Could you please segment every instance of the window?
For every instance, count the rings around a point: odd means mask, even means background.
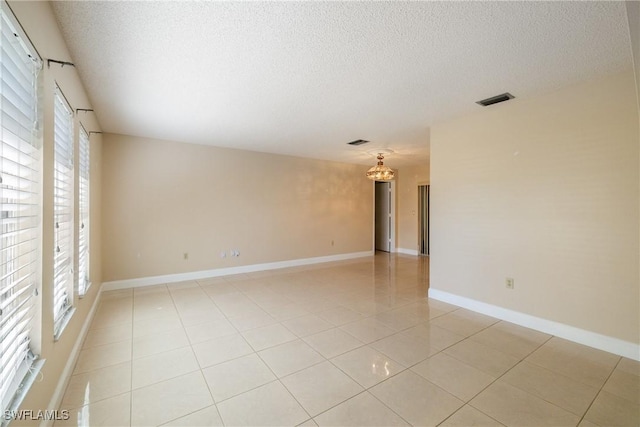
[[[79,191],[78,200],[79,208],[78,243],[78,295],[83,296],[90,285],[89,266],[89,247],[90,239],[89,222],[90,200],[89,195],[90,173],[90,151],[89,136],[85,130],[81,127],[79,138]]]
[[[73,282],[73,205],[74,201],[73,174],[73,118],[72,111],[59,88],[56,88],[54,110],[54,250],[54,332],[57,339],[67,323],[72,312]]]
[[[37,85],[37,74],[40,68],[40,61],[6,3],[2,2],[0,6],[0,65],[0,225],[0,412],[16,406],[16,397],[24,380],[32,366],[35,358],[30,350],[30,339],[35,311],[36,293],[39,286],[40,251],[40,215],[41,207],[40,184],[40,140],[38,136]]]

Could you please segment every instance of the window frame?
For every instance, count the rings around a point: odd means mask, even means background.
[[[74,131],[75,127],[73,110],[57,83],[54,95],[54,153],[53,157],[54,171],[54,201],[53,205],[54,213],[53,222],[54,236],[53,299],[54,341],[58,340],[75,311],[73,302],[74,288],[74,208],[75,202],[74,175],[75,171],[74,158]]]
[[[0,413],[17,409],[44,362],[33,353],[34,337],[38,335],[36,321],[40,307],[38,293],[41,288],[42,238],[42,148],[39,94],[39,72],[42,68],[42,59],[29,40],[6,1],[0,1],[0,45],[3,60],[0,75],[0,165],[0,223],[0,239],[2,243],[0,250],[0,356],[14,355],[10,358],[0,358]],[[1,417],[0,426],[6,426],[9,421]],[[8,244],[5,239],[15,241]]]
[[[78,189],[77,194],[78,216],[78,224],[77,239],[78,245],[77,256],[77,265],[76,288],[77,293],[80,298],[84,297],[91,285],[90,274],[90,206],[90,185],[91,181],[90,176],[90,141],[89,134],[83,126],[79,125],[78,150]]]

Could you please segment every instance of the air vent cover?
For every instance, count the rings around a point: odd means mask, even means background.
[[[514,96],[509,93],[504,93],[499,95],[498,95],[479,101],[475,102],[478,104],[483,106],[487,106],[506,101],[514,98]]]
[[[349,145],[356,146],[358,146],[367,143],[371,141],[360,139],[346,143]]]

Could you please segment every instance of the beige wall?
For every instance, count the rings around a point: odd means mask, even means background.
[[[418,209],[418,186],[421,185],[429,184],[429,164],[419,165],[401,167],[398,172],[396,182],[397,200],[397,214],[396,228],[397,242],[396,247],[402,249],[414,251],[418,251],[418,238],[419,231],[418,218],[419,214]]]
[[[636,96],[639,118],[640,116],[640,2],[636,1],[626,1],[626,7],[628,19],[630,37],[636,84]],[[639,156],[638,161],[640,166],[640,158]],[[638,323],[640,323],[640,317],[639,315]],[[640,276],[638,280],[640,284]],[[639,121],[639,128],[640,126],[640,119]]]
[[[101,282],[100,252],[101,242],[100,238],[101,140],[100,135],[95,134],[91,136],[91,256],[91,278],[93,285],[83,299],[76,298],[74,304],[76,311],[57,343],[53,339],[52,299],[53,265],[53,113],[54,88],[57,83],[73,108],[91,108],[81,82],[74,68],[68,66],[63,68],[53,65],[49,69],[46,64],[46,58],[69,61],[70,57],[48,2],[16,2],[10,1],[10,5],[24,29],[45,62],[41,77],[42,85],[41,96],[43,112],[43,205],[42,228],[43,232],[42,253],[42,281],[39,299],[41,306],[41,314],[36,326],[40,333],[33,342],[33,347],[46,361],[42,370],[42,375],[29,391],[21,408],[36,410],[47,408],[81,330],[98,293]],[[88,130],[100,131],[94,115],[80,113],[75,119],[76,127],[81,124]],[[22,425],[20,421],[11,424]]]
[[[632,53],[635,75],[639,109],[640,111],[640,2],[636,1],[626,1],[626,6],[629,28]]]
[[[639,214],[638,119],[633,71],[526,99],[517,99],[482,110],[476,114],[434,126],[431,135],[431,288],[635,343],[639,343]],[[505,289],[505,277],[515,278],[515,290]]]
[[[367,251],[372,249],[372,202],[371,182],[364,177],[367,167],[339,163],[118,135],[104,134],[103,159],[103,272],[105,281],[128,279]],[[230,257],[230,249],[240,250],[240,257]],[[219,257],[222,250],[227,252],[227,258]]]

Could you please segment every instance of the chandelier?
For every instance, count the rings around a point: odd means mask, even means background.
[[[384,166],[383,161],[384,158],[383,153],[378,153],[377,157],[378,161],[376,166],[371,167],[366,173],[366,177],[374,181],[392,181],[395,177],[395,173],[390,167]]]

